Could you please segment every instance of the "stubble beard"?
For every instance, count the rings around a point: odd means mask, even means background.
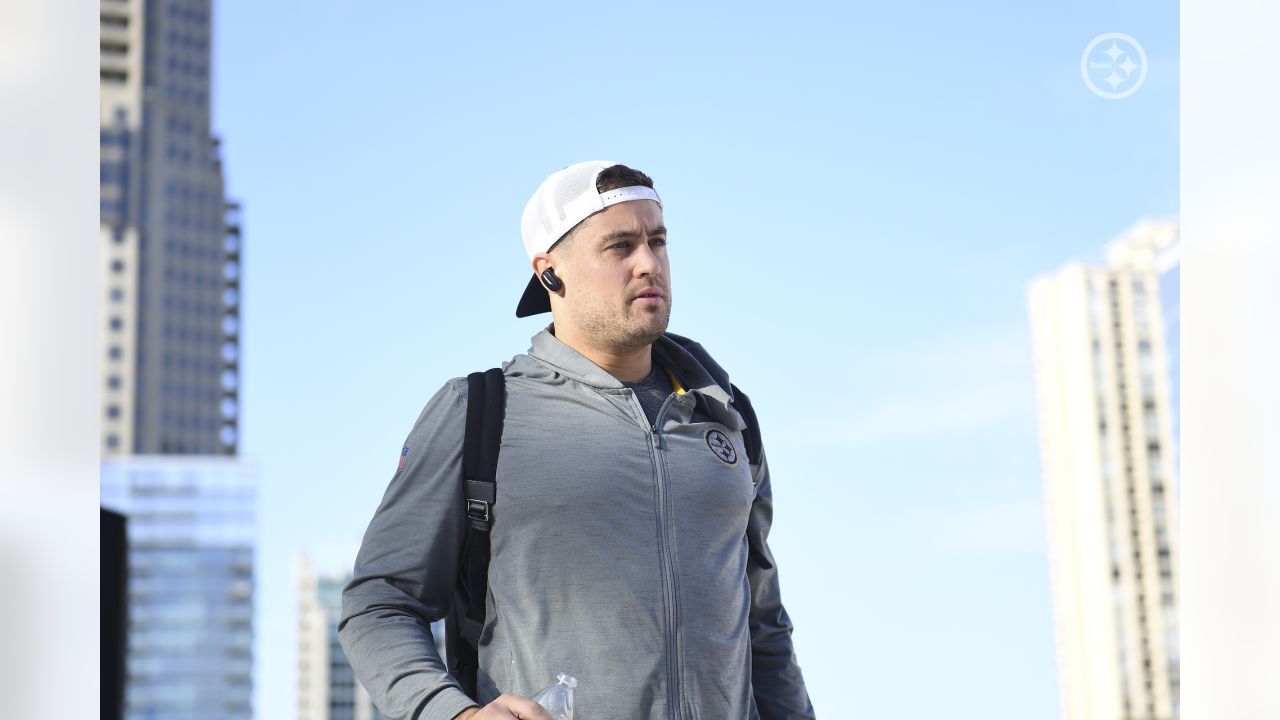
[[[604,346],[624,350],[631,350],[645,347],[651,344],[664,334],[669,323],[671,304],[668,294],[661,307],[651,310],[626,307],[615,317],[610,317],[602,313],[593,313],[580,317],[579,323],[586,333]]]

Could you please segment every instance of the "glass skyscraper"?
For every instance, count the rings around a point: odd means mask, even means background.
[[[125,720],[248,720],[252,717],[252,669],[255,512],[255,482],[253,468],[232,457],[133,456],[105,460],[101,469],[102,506],[128,516],[128,621]]]

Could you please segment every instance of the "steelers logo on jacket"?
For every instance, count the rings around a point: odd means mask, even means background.
[[[705,438],[707,445],[715,456],[723,463],[730,466],[736,466],[737,462],[737,456],[735,448],[729,437],[723,432],[717,429],[711,429],[707,431]]]

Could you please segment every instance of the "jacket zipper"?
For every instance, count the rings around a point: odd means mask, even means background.
[[[650,454],[655,470],[660,532],[659,536],[660,544],[659,552],[662,567],[664,598],[666,602],[666,618],[668,626],[665,640],[668,647],[668,701],[670,716],[675,720],[680,720],[683,714],[680,702],[677,638],[678,617],[675,587],[675,579],[669,550],[670,542],[669,516],[663,463],[659,455],[661,444],[659,427],[665,412],[676,395],[672,394],[666,399],[656,415],[654,424],[647,425],[647,417],[633,391],[631,397],[642,421],[647,426],[650,437]]]

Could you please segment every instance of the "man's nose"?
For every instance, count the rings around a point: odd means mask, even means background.
[[[657,274],[660,272],[661,265],[656,255],[647,243],[637,250],[636,257],[635,274],[640,277]]]

